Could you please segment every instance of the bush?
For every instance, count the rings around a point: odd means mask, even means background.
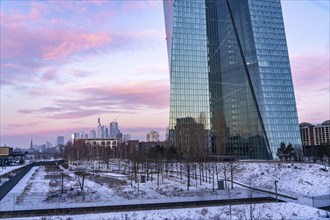
[[[203,208],[201,211],[201,215],[204,216],[208,213],[208,209],[207,208]]]

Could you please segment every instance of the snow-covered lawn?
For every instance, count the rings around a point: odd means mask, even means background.
[[[154,174],[146,183],[131,181],[128,175],[113,173],[104,171],[100,172],[89,172],[89,175],[85,177],[83,191],[78,183],[82,183],[73,170],[66,169],[53,166],[41,166],[39,167],[33,167],[27,174],[0,203],[0,211],[7,210],[37,209],[48,208],[99,205],[136,204],[158,202],[197,200],[226,199],[230,196],[232,198],[244,198],[248,197],[249,190],[241,187],[235,187],[230,193],[226,190],[213,190],[213,186],[211,182],[202,182],[192,179],[191,185],[189,191],[187,191],[186,177],[182,177],[172,174],[162,176]],[[265,197],[266,195],[254,192],[252,197]],[[63,174],[63,194],[62,191],[62,172]]]
[[[99,170],[92,170],[90,165],[79,166],[89,174],[85,176],[83,191],[81,189],[82,179],[76,174],[78,166],[63,167],[47,166],[33,167],[27,174],[0,203],[0,211],[13,210],[92,206],[124,204],[137,204],[157,202],[203,200],[237,198],[245,198],[249,196],[249,190],[243,187],[235,186],[233,190],[217,190],[216,180],[214,184],[215,189],[213,192],[213,179],[209,174],[206,183],[206,177],[202,183],[196,171],[198,179],[194,179],[194,172],[192,171],[189,191],[187,191],[187,176],[183,174],[182,178],[176,171],[161,174],[153,173],[145,183],[136,182],[130,178],[135,175],[127,175],[128,169],[124,172],[123,164],[121,170],[113,164],[108,171],[105,166]],[[322,170],[323,166],[315,164],[287,163],[274,163],[240,162],[235,165],[234,180],[254,187],[274,191],[274,181],[277,180],[278,192],[291,196],[303,198],[305,196],[324,196],[327,201],[330,194],[330,172]],[[167,210],[87,215],[81,216],[74,216],[74,219],[128,219],[170,219],[209,219],[226,218],[228,211],[225,207],[210,207],[206,208]],[[256,205],[256,213],[262,213],[266,218],[273,219],[282,218],[282,214],[285,219],[308,219],[314,217],[326,216],[325,212],[295,203],[271,203]],[[244,205],[236,206],[237,219],[242,219],[238,216],[245,212]],[[223,180],[224,174],[219,168],[223,168],[223,164],[218,164],[218,178]],[[253,191],[252,197],[269,196]],[[45,219],[67,219],[68,217],[53,217]],[[227,179],[230,179],[230,171],[226,170]],[[306,202],[302,204],[314,205],[314,199],[312,204]],[[63,177],[63,194],[62,191],[62,175]]]
[[[0,186],[5,183],[5,182],[9,180],[9,178],[13,177],[14,176],[19,172],[21,171],[19,170],[30,163],[28,161],[26,164],[20,165],[4,166],[0,166]]]
[[[5,167],[0,166],[0,176],[4,174],[8,173],[12,171],[20,168],[27,165],[28,164],[23,164],[25,165],[19,165],[7,166],[3,166]]]
[[[125,212],[105,213],[76,215],[54,216],[23,218],[26,220],[82,220],[134,220],[140,219],[151,220],[179,219],[192,220],[198,220],[211,219],[215,220],[226,219],[239,220],[246,219],[250,219],[261,220],[287,219],[294,220],[300,220],[302,219],[307,220],[330,219],[330,213],[322,210],[302,205],[288,202],[290,203],[270,203],[251,205],[236,205],[231,207],[231,219],[230,216],[230,210],[229,206],[194,208],[157,210],[145,211],[135,211]],[[13,220],[17,220],[22,218],[10,218]]]
[[[296,163],[286,163],[282,162],[276,163],[262,163],[240,162],[240,167],[243,170],[235,176],[234,180],[256,187],[271,190],[269,191],[274,191],[275,186],[274,181],[277,180],[277,184],[278,192],[290,195],[294,197],[305,196],[316,197],[314,196],[330,195],[330,170],[324,171],[324,166],[318,164]]]

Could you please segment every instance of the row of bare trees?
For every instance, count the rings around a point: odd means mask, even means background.
[[[215,180],[219,181],[219,175],[222,171],[224,179],[230,178],[233,179],[235,167],[232,163],[228,164],[224,163],[221,165],[216,162],[207,161],[207,138],[206,117],[202,112],[197,119],[190,117],[177,119],[176,126],[174,130],[175,136],[175,148],[166,144],[164,146],[158,145],[142,152],[137,146],[123,144],[117,147],[112,148],[98,145],[94,146],[84,143],[77,145],[68,144],[65,148],[65,159],[68,161],[99,161],[98,164],[102,163],[106,164],[108,170],[111,158],[115,158],[126,161],[123,164],[124,173],[129,172],[132,186],[133,180],[138,183],[138,174],[145,173],[147,181],[152,180],[155,173],[157,180],[157,185],[159,185],[159,181],[170,174],[173,175],[178,175],[182,180],[185,175],[187,182],[187,191],[194,184],[197,188],[198,183],[207,182],[212,182],[214,191]],[[216,136],[216,153],[225,155],[224,140],[224,123],[218,123],[215,131],[223,136]],[[216,121],[223,122],[221,114]]]

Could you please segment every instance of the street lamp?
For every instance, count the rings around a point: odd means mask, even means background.
[[[278,202],[277,188],[277,182],[279,181],[276,180],[274,181],[275,185],[275,190],[276,202]]]
[[[61,194],[63,194],[64,190],[63,184],[64,174],[62,170],[61,177]]]

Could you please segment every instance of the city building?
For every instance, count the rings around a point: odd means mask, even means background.
[[[46,146],[46,150],[48,148],[52,148],[53,146],[54,145],[50,142],[48,141],[47,140],[45,144]]]
[[[89,134],[89,138],[95,139],[97,135],[96,136],[96,131],[94,130],[90,130]]]
[[[97,134],[97,138],[102,138],[102,127],[100,119],[100,115],[98,118],[98,127]]]
[[[109,128],[110,136],[111,138],[115,138],[120,131],[118,127],[118,122],[114,121],[116,122],[111,122]]]
[[[127,142],[131,140],[131,135],[129,134],[124,134],[122,138],[124,140],[121,140],[125,143],[129,143]]]
[[[108,136],[108,128],[105,126],[101,126],[101,138],[107,138]]]
[[[159,140],[159,133],[153,130],[151,132],[147,133],[146,138],[147,142],[158,142]]]
[[[65,140],[64,142],[64,136],[57,136],[55,140],[55,146],[62,145],[64,145]]]
[[[89,146],[96,147],[108,147],[112,149],[117,147],[117,140],[112,138],[94,138],[96,139],[90,138],[87,139],[83,138],[77,138],[79,139],[75,139],[73,143],[74,143],[74,146],[80,146],[84,144],[91,145]]]
[[[77,132],[74,132],[71,136],[71,140],[73,143],[75,139],[77,139],[81,138],[81,133]]]
[[[328,121],[325,121],[321,124],[313,125],[309,123],[305,122],[300,124],[300,130],[302,145],[305,146],[310,146],[327,145],[325,144],[330,145],[330,120],[326,120]]]
[[[263,0],[242,0],[238,1],[222,0],[163,0],[171,87],[170,98],[169,145],[181,148],[183,155],[194,152],[200,156],[200,152],[225,156],[233,156],[241,158],[264,159],[275,159],[277,150],[281,142],[290,143],[295,146],[301,146],[296,106],[280,0],[267,1]],[[202,150],[190,149],[197,147]]]

